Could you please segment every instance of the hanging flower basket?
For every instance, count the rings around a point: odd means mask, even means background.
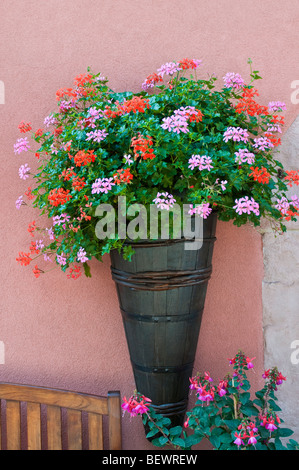
[[[276,157],[283,120],[284,103],[274,100],[266,106],[258,103],[258,92],[253,83],[261,77],[251,67],[246,81],[237,73],[228,73],[219,81],[213,76],[207,78],[200,60],[184,59],[163,65],[143,82],[140,92],[115,92],[109,88],[107,79],[90,71],[75,78],[74,86],[56,91],[57,109],[45,118],[42,126],[33,130],[31,123],[23,122],[18,126],[21,134],[14,147],[15,155],[31,153],[31,160],[20,165],[19,176],[25,183],[24,193],[16,200],[16,207],[31,205],[47,216],[50,222],[43,225],[31,220],[28,227],[31,243],[28,249],[20,252],[16,260],[22,265],[31,265],[37,278],[55,266],[62,269],[68,278],[77,279],[82,272],[91,277],[89,259],[101,260],[105,254],[111,253],[112,275],[116,285],[138,391],[149,395],[159,410],[180,419],[185,412],[188,392],[187,378],[191,375],[208,280],[211,274],[213,244],[215,237],[216,218],[222,221],[231,221],[238,226],[248,223],[258,226],[263,218],[270,220],[275,230],[282,232],[286,230],[285,221],[296,220],[299,208],[299,197],[288,197],[288,186],[299,183],[298,171],[286,171]],[[203,240],[198,250],[184,250],[186,221],[183,215],[201,222],[203,232],[200,237],[191,231],[191,238]],[[161,215],[159,230],[153,233],[150,215],[153,208]],[[29,132],[35,142],[32,148],[27,136]],[[163,216],[176,214],[170,222]]]
[[[217,216],[215,212],[204,222],[202,243],[200,249],[186,250],[187,239],[173,240],[142,241],[132,244],[135,252],[131,262],[126,260],[115,250],[111,252],[112,276],[115,281],[137,390],[152,399],[156,411],[170,418],[174,424],[182,425],[187,408],[189,379],[192,374],[208,283],[212,270],[212,258],[216,227]]]

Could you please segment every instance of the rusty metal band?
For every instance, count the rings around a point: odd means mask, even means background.
[[[199,284],[207,283],[211,276],[212,270],[212,266],[198,270],[175,271],[145,272],[136,274],[118,270],[118,269],[111,267],[112,277],[115,282],[131,288],[135,290],[148,290],[153,291],[167,290],[182,287],[191,286]]]

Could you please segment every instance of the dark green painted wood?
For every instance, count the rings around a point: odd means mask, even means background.
[[[131,262],[124,260],[117,251],[111,252],[111,264],[112,276],[115,281],[137,390],[151,399],[157,411],[171,418],[174,425],[183,423],[188,401],[189,387],[189,379],[192,375],[199,333],[209,279],[211,275],[213,250],[215,238],[217,215],[213,213],[204,221],[203,244],[199,250],[185,250],[185,240],[151,241],[133,244],[135,252]]]

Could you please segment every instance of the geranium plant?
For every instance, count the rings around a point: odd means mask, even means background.
[[[124,257],[130,258],[133,252],[129,245],[123,246],[126,236],[118,230],[121,216],[130,221],[129,208],[138,203],[147,211],[154,205],[163,211],[171,211],[174,205],[188,208],[188,214],[206,219],[213,210],[217,210],[219,220],[232,220],[238,226],[250,222],[256,226],[261,224],[261,218],[267,218],[284,231],[286,220],[296,220],[299,198],[287,196],[288,185],[299,184],[298,172],[285,170],[275,157],[284,120],[280,113],[285,110],[285,103],[273,101],[266,106],[257,103],[258,92],[253,83],[261,77],[250,67],[249,77],[246,83],[238,73],[227,73],[220,82],[213,76],[205,80],[200,72],[201,60],[185,59],[166,63],[143,81],[140,92],[114,92],[108,85],[107,79],[90,71],[75,78],[74,86],[56,91],[57,107],[44,121],[42,128],[33,130],[30,122],[23,122],[18,126],[22,134],[31,133],[36,147],[32,148],[27,135],[19,138],[14,147],[16,156],[30,151],[39,163],[37,171],[30,170],[35,163],[25,162],[20,166],[19,175],[26,183],[26,191],[16,201],[17,208],[30,203],[51,220],[46,227],[31,221],[28,230],[33,238],[29,248],[19,253],[17,260],[22,265],[33,264],[36,277],[47,270],[46,265],[50,262],[63,270],[70,278],[78,278],[84,265],[85,275],[90,275],[88,260],[94,258],[101,260],[103,255],[113,249],[122,249]],[[116,208],[115,227],[104,237],[100,238],[95,231],[100,216],[96,208],[105,204]],[[118,203],[121,196],[125,202],[120,212]]]
[[[208,371],[190,378],[190,390],[196,393],[197,399],[194,407],[188,412],[184,426],[171,427],[170,419],[156,413],[151,404],[151,400],[136,391],[128,400],[124,397],[122,408],[132,416],[141,415],[144,424],[149,428],[147,436],[155,446],[182,449],[189,449],[198,444],[204,439],[208,440],[215,450],[299,450],[299,445],[295,440],[291,439],[285,442],[286,438],[292,435],[293,431],[282,426],[283,421],[279,415],[280,408],[277,403],[276,390],[287,379],[274,367],[265,371],[263,377],[265,382],[263,388],[255,393],[255,399],[251,395],[250,391],[251,387],[247,372],[254,368],[253,359],[247,356],[240,350],[229,362],[233,369],[233,374],[228,374],[221,380],[216,385]]]

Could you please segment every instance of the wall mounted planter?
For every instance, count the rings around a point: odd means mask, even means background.
[[[116,285],[137,391],[150,398],[156,411],[171,419],[173,425],[182,425],[188,404],[189,380],[192,374],[208,283],[212,270],[212,259],[216,228],[217,214],[213,212],[204,222],[202,247],[197,250],[185,250],[185,239],[138,242],[132,245],[135,251],[131,261],[127,261],[115,250],[111,252],[111,272]]]

